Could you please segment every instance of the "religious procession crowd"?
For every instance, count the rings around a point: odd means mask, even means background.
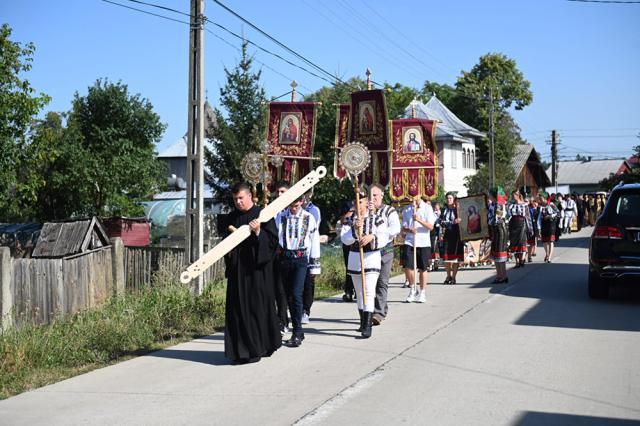
[[[303,325],[308,323],[314,296],[315,277],[321,273],[319,228],[321,213],[308,194],[294,201],[273,219],[261,224],[258,219],[260,208],[253,203],[251,188],[246,184],[238,184],[231,188],[236,210],[229,215],[228,224],[232,230],[248,223],[252,232],[250,236],[225,256],[227,280],[225,356],[237,364],[256,362],[266,356],[270,356],[283,344],[290,347],[300,347],[305,338]],[[388,316],[387,292],[394,256],[394,242],[398,236],[402,239],[400,262],[404,270],[408,292],[405,302],[425,303],[427,299],[428,272],[440,256],[444,260],[446,271],[445,284],[455,284],[459,266],[463,261],[465,247],[460,234],[461,219],[455,195],[447,192],[445,206],[417,198],[400,212],[383,202],[384,186],[373,184],[364,192],[357,193],[356,200],[345,202],[336,230],[342,244],[346,273],[344,301],[356,301],[360,338],[371,338],[373,325],[380,325]],[[513,191],[509,200],[500,186],[487,193],[487,213],[491,258],[497,271],[494,283],[508,283],[506,264],[511,255],[515,261],[515,268],[521,268],[535,256],[538,240],[543,243],[546,263],[552,261],[554,243],[562,233],[570,233],[575,218],[578,228],[594,224],[596,217],[604,206],[604,196],[586,196],[539,193],[535,198],[527,199],[518,191]],[[277,182],[276,187],[277,196],[283,194],[291,187],[285,182]],[[475,211],[467,221],[479,221],[479,212]],[[290,338],[283,342],[283,336],[290,331]]]

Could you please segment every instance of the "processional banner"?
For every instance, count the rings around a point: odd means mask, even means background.
[[[431,120],[410,118],[412,119],[399,119],[391,121],[392,152],[391,167],[392,183],[390,194],[392,201],[403,201],[410,197],[425,196],[431,199],[437,195],[438,181],[438,166],[437,149],[435,138],[436,122]]]
[[[384,94],[383,90],[365,90],[351,93],[350,120],[350,142],[354,141],[359,142],[366,146],[372,155],[371,164],[364,172],[363,182],[367,184],[378,183],[386,187],[390,183],[389,168],[390,163],[389,148],[388,118]]]
[[[336,104],[336,125],[334,146],[335,150],[334,163],[334,177],[341,181],[348,175],[339,163],[339,152],[349,141],[350,131],[349,127],[350,119],[349,121],[350,113],[350,104]]]
[[[285,180],[293,184],[312,170],[312,161],[316,129],[316,111],[317,103],[311,102],[270,102],[269,107],[268,128],[267,132],[268,150],[267,154],[271,156],[280,156],[283,160],[282,165],[277,167],[269,161],[269,170],[272,177],[269,190],[273,190],[273,186],[277,180]]]

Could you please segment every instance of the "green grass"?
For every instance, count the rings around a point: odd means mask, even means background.
[[[108,300],[106,304],[98,308],[84,311],[48,325],[37,325],[25,322],[19,327],[0,333],[0,399],[49,384],[130,358],[201,336],[211,334],[224,326],[225,287],[223,283],[207,285],[202,295],[195,298],[189,287],[173,282],[167,273],[160,271],[154,278],[154,285]],[[316,282],[316,300],[342,293],[345,271],[341,250],[329,250],[322,255],[322,272]]]
[[[176,284],[151,286],[110,300],[100,308],[83,311],[71,317],[46,325],[27,324],[0,334],[0,399],[34,388],[55,382],[124,359],[175,344],[195,337],[212,333],[224,324],[224,288],[222,284],[208,285],[201,296],[194,297],[188,287]]]

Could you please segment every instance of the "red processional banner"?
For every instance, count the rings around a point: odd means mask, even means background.
[[[341,181],[346,177],[348,177],[346,171],[339,165],[339,156],[340,150],[349,142],[350,128],[349,130],[350,104],[336,104],[336,125],[334,146],[335,150],[334,163],[334,177]]]
[[[393,201],[404,201],[410,197],[425,196],[431,199],[437,195],[438,185],[438,154],[435,138],[436,122],[431,120],[413,119],[399,119],[391,121],[392,152],[391,169],[392,181],[390,196]]]
[[[285,180],[293,184],[312,170],[312,161],[316,129],[316,102],[270,102],[269,107],[267,138],[269,147],[267,154],[281,156],[284,160],[282,165],[277,167],[269,162],[269,169],[272,179],[268,189],[273,190],[273,185],[279,180]]]
[[[378,183],[386,187],[390,184],[389,167],[389,139],[387,110],[383,90],[366,90],[351,93],[350,122],[350,142],[356,141],[365,145],[371,153],[371,165],[365,170],[363,180],[367,185]]]

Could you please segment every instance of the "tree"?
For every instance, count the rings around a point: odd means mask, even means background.
[[[164,171],[155,154],[155,146],[159,141],[166,127],[154,111],[150,102],[139,94],[130,95],[127,86],[121,82],[112,83],[107,80],[97,80],[95,84],[89,88],[86,96],[81,96],[76,92],[67,125],[79,139],[76,153],[81,164],[74,165],[73,171],[75,175],[82,176],[87,181],[79,182],[68,181],[70,191],[76,189],[83,198],[84,202],[74,214],[118,215],[137,215],[142,213],[142,208],[136,203],[163,187]]]
[[[407,107],[414,99],[418,98],[419,93],[416,89],[397,83],[393,85],[385,83],[385,98],[389,119],[394,119],[402,117]]]
[[[248,55],[247,48],[248,44],[245,40],[242,45],[242,55],[240,61],[233,70],[225,69],[227,81],[224,87],[220,89],[220,104],[225,109],[226,117],[221,111],[216,109],[217,127],[208,130],[213,137],[212,141],[213,149],[206,149],[205,156],[207,165],[211,174],[207,177],[207,181],[213,189],[217,200],[232,206],[232,199],[227,189],[234,183],[243,180],[239,166],[243,158],[250,152],[259,151],[260,142],[265,139],[266,121],[265,91],[260,85],[261,72],[252,72],[253,58]]]
[[[619,175],[612,174],[608,177],[599,182],[600,188],[605,191],[609,191],[621,182],[624,182],[625,184],[634,183],[640,183],[640,167],[636,166],[630,172]],[[631,155],[636,158],[636,164],[640,164],[640,145],[634,146],[634,153]]]
[[[81,143],[82,139],[74,126],[66,127],[65,123],[68,113],[49,112],[44,119],[35,122],[29,139],[21,151],[20,169],[17,180],[15,202],[19,209],[24,220],[28,219],[43,221],[68,218],[79,212],[88,211],[84,206],[85,200],[82,195],[86,192],[80,188],[82,183],[88,181],[86,159],[88,155]]]
[[[453,100],[456,94],[456,89],[449,85],[445,84],[441,84],[434,82],[428,81],[426,80],[420,93],[422,99],[426,101],[433,96],[435,96],[446,105],[450,108],[452,108],[454,103]]]
[[[12,31],[8,24],[3,24],[0,28],[0,212],[0,216],[7,220],[17,218],[21,213],[14,202],[16,178],[18,167],[20,145],[24,143],[32,120],[50,99],[44,94],[35,95],[34,90],[28,80],[21,77],[31,69],[35,47],[31,42],[25,45],[10,40]]]

